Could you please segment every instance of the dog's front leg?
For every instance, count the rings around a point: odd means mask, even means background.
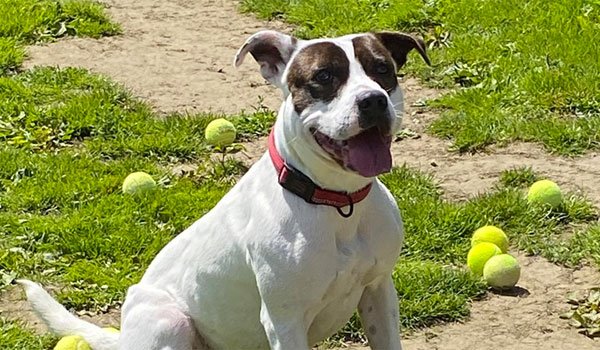
[[[293,311],[293,308],[286,310],[280,308],[276,311],[272,308],[263,300],[261,305],[260,318],[266,333],[270,345],[272,350],[307,350],[309,347],[306,333],[302,318],[302,313]]]
[[[282,253],[293,251],[287,246],[274,251],[264,249],[258,252],[248,251],[249,260],[254,271],[258,290],[261,299],[260,316],[260,321],[263,327],[271,349],[276,350],[309,350],[307,328],[304,322],[304,317],[307,305],[311,304],[316,297],[308,279],[315,274],[299,273],[299,271],[315,271],[317,267],[310,265],[313,260],[301,258],[299,265],[293,265],[287,257],[291,255],[302,256],[301,253],[294,252],[286,254]],[[300,265],[306,268],[301,269]]]
[[[366,287],[359,303],[359,312],[364,329],[372,349],[391,350],[402,350],[399,331],[399,315],[398,298],[391,276],[382,281],[378,284]]]
[[[304,314],[302,306],[305,304],[299,294],[299,288],[286,289],[283,285],[279,285],[279,282],[284,279],[282,274],[282,278],[278,279],[273,277],[266,279],[262,279],[262,283],[259,283],[259,290],[261,297],[260,319],[272,350],[309,350],[306,327],[304,326],[303,319]]]

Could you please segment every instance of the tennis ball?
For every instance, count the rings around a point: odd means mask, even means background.
[[[220,118],[212,121],[208,124],[205,130],[205,137],[207,142],[212,145],[220,147],[229,145],[235,141],[236,135],[236,129],[234,125],[230,122],[222,118]]]
[[[75,335],[69,335],[71,336],[66,336],[60,339],[56,345],[55,344],[54,350],[91,350],[91,348],[87,342],[85,341],[83,337]]]
[[[135,172],[128,175],[123,182],[122,189],[124,193],[132,194],[136,194],[152,190],[156,187],[156,183],[152,177],[148,174],[144,172]]]
[[[119,333],[121,332],[117,329],[113,327],[106,327],[102,329],[110,333]]]
[[[475,231],[471,239],[471,245],[472,247],[479,243],[486,242],[495,244],[503,253],[507,252],[509,246],[508,239],[505,233],[499,228],[495,226],[489,225],[480,228]]]
[[[554,208],[558,206],[562,203],[562,194],[559,186],[555,182],[548,180],[541,180],[534,183],[529,189],[527,196],[527,200],[531,203],[538,203],[547,204]]]
[[[470,249],[467,256],[467,264],[472,273],[477,277],[481,277],[483,274],[483,270],[486,263],[490,258],[496,255],[502,254],[502,251],[495,244],[486,242],[482,242],[477,244]]]
[[[492,257],[488,260],[483,269],[483,276],[488,285],[492,287],[503,289],[511,288],[516,285],[520,277],[521,268],[517,260],[512,256],[508,254],[500,254]]]

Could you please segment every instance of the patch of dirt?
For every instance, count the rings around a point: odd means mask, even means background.
[[[14,320],[22,322],[26,324],[31,328],[40,331],[44,331],[46,328],[34,314],[29,304],[24,300],[25,295],[20,287],[12,286],[9,287],[0,294],[0,318],[4,318],[10,320]]]
[[[495,349],[530,350],[546,349],[553,350],[589,350],[598,349],[599,342],[579,334],[569,326],[568,321],[561,319],[557,316],[571,309],[566,302],[566,295],[571,292],[585,291],[600,284],[600,275],[597,270],[587,267],[577,270],[566,269],[550,263],[543,258],[526,256],[518,252],[511,252],[519,261],[522,267],[522,274],[518,286],[508,294],[489,293],[484,300],[472,303],[470,318],[465,322],[438,325],[425,330],[403,335],[403,345],[405,350],[472,350]],[[351,346],[352,350],[368,350],[363,346]]]
[[[131,89],[139,97],[149,102],[161,113],[208,111],[231,113],[252,109],[262,96],[267,107],[276,110],[279,104],[279,92],[264,83],[254,62],[250,59],[236,72],[231,63],[236,50],[251,33],[268,28],[286,31],[286,27],[280,23],[264,22],[239,14],[234,1],[187,0],[104,0],[113,19],[123,25],[124,35],[97,40],[76,38],[28,48],[27,68],[37,65],[79,66],[107,75]],[[471,318],[463,323],[442,325],[404,336],[405,349],[412,350],[488,349],[493,348],[520,350],[539,349],[598,349],[598,342],[586,338],[567,326],[567,321],[558,319],[558,314],[568,309],[565,299],[567,293],[600,285],[600,274],[592,268],[573,270],[557,266],[537,257],[527,257],[516,253],[523,267],[523,275],[520,284],[523,293],[517,296],[491,294],[487,299],[473,304]],[[405,163],[433,174],[451,199],[462,199],[487,190],[496,182],[502,170],[520,166],[531,166],[535,171],[554,179],[566,189],[585,192],[596,205],[600,205],[600,193],[597,188],[600,171],[600,158],[597,152],[576,158],[553,157],[535,145],[518,144],[475,155],[460,155],[447,152],[450,143],[424,134],[424,126],[437,116],[419,107],[418,100],[434,98],[440,91],[425,88],[412,78],[401,82],[406,98],[405,126],[417,133],[418,138],[409,138],[393,144],[395,165]],[[43,330],[25,302],[19,288],[10,288],[0,295],[0,316],[27,321],[38,330]],[[237,155],[250,165],[264,153],[266,142],[264,138],[246,145],[246,152]],[[91,317],[99,325],[114,325],[118,319],[118,310],[112,310],[106,315]]]
[[[27,49],[28,59],[25,64],[25,69],[40,65],[81,67],[107,75],[129,88],[138,96],[151,104],[160,112],[187,111],[191,113],[208,111],[234,113],[251,109],[259,103],[259,96],[264,97],[264,105],[272,109],[278,108],[280,97],[273,87],[267,85],[258,73],[258,67],[251,57],[238,69],[233,68],[233,59],[237,50],[251,34],[263,29],[286,31],[286,27],[276,22],[262,22],[239,13],[236,2],[229,0],[167,0],[163,1],[147,0],[103,0],[112,19],[122,25],[123,35],[96,40],[87,38],[72,38],[45,45],[32,46]]]
[[[558,315],[571,309],[566,303],[566,295],[573,291],[583,291],[600,284],[600,275],[597,270],[587,267],[577,270],[566,269],[552,264],[540,257],[528,257],[513,251],[522,266],[522,274],[516,295],[508,295],[490,294],[485,301],[472,303],[470,320],[464,323],[456,323],[437,326],[410,336],[404,342],[405,348],[411,350],[450,350],[495,349],[534,350],[540,349],[583,350],[598,349],[599,342],[579,334],[568,325],[568,321],[560,319]]]
[[[41,334],[47,332],[47,328],[34,313],[30,305],[25,299],[25,294],[22,288],[18,286],[10,286],[0,294],[0,318],[17,321],[24,323],[31,329]],[[113,327],[118,328],[120,323],[120,309],[116,308],[109,308],[106,312],[100,313],[86,313],[78,314],[79,317],[102,327]],[[43,287],[52,293],[56,291],[56,287],[48,286]]]

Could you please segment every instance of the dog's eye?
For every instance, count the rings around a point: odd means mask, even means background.
[[[384,63],[380,63],[375,66],[375,70],[377,74],[385,74],[389,73],[390,70],[388,65]]]
[[[314,80],[319,83],[321,84],[325,84],[329,83],[333,80],[333,76],[331,72],[329,70],[325,69],[320,69],[322,70],[317,71],[315,75],[314,76]]]

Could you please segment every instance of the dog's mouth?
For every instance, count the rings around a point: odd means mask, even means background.
[[[390,148],[393,137],[384,135],[377,127],[373,127],[345,140],[335,140],[313,128],[311,131],[317,143],[324,150],[337,162],[343,167],[356,172],[365,177],[373,177],[391,170],[392,164],[392,158]]]

